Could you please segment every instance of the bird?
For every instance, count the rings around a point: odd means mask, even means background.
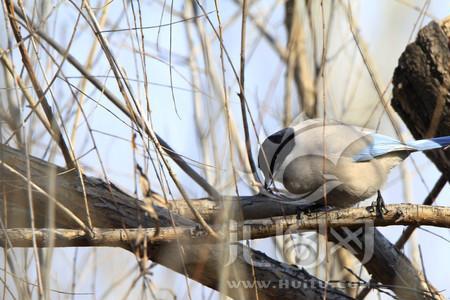
[[[288,199],[287,203],[310,206],[329,206],[339,208],[348,208],[377,194],[377,199],[372,205],[378,214],[382,214],[387,211],[380,190],[386,182],[390,171],[397,166],[412,153],[418,151],[424,151],[446,147],[450,144],[450,136],[441,137],[403,142],[389,136],[378,133],[372,130],[329,119],[309,119],[297,123],[274,133],[267,137],[261,145],[258,155],[258,166],[264,176],[264,188],[270,192],[279,191]]]

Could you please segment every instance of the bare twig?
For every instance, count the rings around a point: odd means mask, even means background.
[[[132,103],[126,91],[126,83],[121,82],[123,77],[121,73],[118,69],[118,65],[109,48],[109,44],[102,34],[99,25],[91,8],[88,2],[84,1],[84,6],[87,12],[93,28],[109,62],[117,80],[116,81],[128,107],[131,112],[131,117],[135,122],[137,124],[141,125],[156,147],[161,156],[161,158],[173,181],[177,187],[181,194],[198,221],[210,235],[216,238],[219,238],[202,217],[189,202],[189,197],[183,186],[170,166],[167,159],[162,155],[166,152],[163,147],[148,121],[143,117],[142,110],[138,102],[132,97],[131,98],[138,111],[132,109]]]
[[[253,176],[257,176],[257,172],[255,163],[252,154],[250,135],[248,125],[246,109],[245,94],[245,68],[246,30],[246,24],[248,8],[248,4],[246,0],[243,0],[242,9],[241,37],[240,67],[240,85],[239,83],[240,90],[239,94],[241,105],[241,109],[242,119],[244,131],[245,143],[247,152],[247,156]]]
[[[5,0],[6,6],[8,10],[9,15],[8,15],[12,29],[20,51],[22,56],[22,61],[24,65],[27,70],[34,89],[37,95],[47,117],[53,129],[59,138],[55,141],[58,143],[68,168],[74,168],[73,156],[70,151],[65,142],[59,127],[58,126],[52,112],[52,110],[40,85],[33,68],[27,49],[23,43],[23,39],[15,15],[15,8],[14,3],[10,0]]]
[[[220,199],[220,194],[216,191],[214,187],[204,180],[204,178],[191,168],[179,154],[175,151],[160,137],[155,133],[156,137],[163,148],[167,150],[166,152],[183,171],[184,171],[208,193],[214,199]],[[128,108],[110,91],[105,87],[103,83],[90,74],[76,58],[69,54],[67,54],[67,60],[92,84],[100,91],[118,108],[126,115],[131,118],[136,115],[135,112],[130,112]],[[36,28],[29,28],[31,34],[36,34],[44,40],[56,50],[61,55],[65,53],[65,49],[44,32]],[[20,11],[16,11],[17,15],[22,19],[26,18]],[[142,126],[142,122],[137,122],[137,126]]]
[[[301,18],[300,17],[300,8],[299,10],[300,1],[296,0],[288,0],[285,5],[286,14],[285,19],[285,23],[288,34],[288,55],[294,57],[292,58],[294,69],[294,78],[298,94],[301,107],[305,113],[310,118],[317,117],[317,91],[314,85],[314,81],[311,72],[312,69],[309,64],[308,54],[305,41],[305,34]]]

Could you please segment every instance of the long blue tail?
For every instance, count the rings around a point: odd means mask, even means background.
[[[435,138],[419,140],[408,142],[407,145],[419,151],[423,151],[440,148],[450,145],[450,136],[444,136],[442,137],[435,137]]]
[[[353,161],[367,161],[379,156],[389,153],[393,152],[402,151],[423,151],[445,147],[450,145],[450,136],[439,137],[428,139],[417,140],[404,143],[390,137],[384,135],[378,134],[371,134],[370,136],[373,140],[371,144],[353,157]]]

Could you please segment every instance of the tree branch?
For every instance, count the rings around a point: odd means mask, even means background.
[[[224,267],[223,256],[223,245],[192,243],[192,239],[186,241],[180,238],[177,242],[150,244],[148,251],[150,259],[183,274],[186,266],[189,277],[215,289],[219,289],[219,278],[217,270]],[[94,226],[98,228],[118,229],[143,227],[151,230],[154,226],[154,221],[147,217],[140,201],[128,195],[113,185],[109,188],[101,179],[84,176],[86,192]],[[416,296],[423,297],[424,290],[419,288],[425,284],[423,276],[412,266],[410,261],[377,231],[374,231],[374,256],[364,264],[369,273],[378,281],[386,285],[402,298]],[[54,198],[62,203],[83,221],[85,221],[83,198],[78,175],[44,161],[31,157],[31,179],[45,191],[49,188],[48,175],[53,168],[56,173]],[[8,228],[19,227],[29,227],[28,220],[29,211],[26,202],[26,183],[10,172],[5,171],[0,163],[0,178],[2,207],[7,209],[7,218],[4,222]],[[293,267],[278,263],[259,252],[243,247],[255,261],[269,263],[272,267],[279,266],[276,270],[244,263],[246,257],[240,251],[234,266],[243,280],[254,280],[253,270],[256,274],[256,278],[269,278],[273,280],[279,280],[278,274],[292,274]],[[25,172],[25,159],[24,154],[5,145],[0,145],[0,160],[14,166],[18,172]],[[36,224],[38,228],[46,228],[48,199],[41,194],[34,192]],[[279,203],[267,200],[269,196],[247,196],[245,204],[257,203],[257,207],[261,207],[265,198],[265,206],[274,206],[273,211],[284,212]],[[62,214],[58,214],[55,223],[56,228],[79,229],[77,224]],[[166,209],[156,207],[162,228],[168,232],[171,225],[170,214]],[[192,230],[200,228],[193,221],[172,213],[176,225]],[[360,208],[347,211],[370,218],[375,218],[364,209]],[[303,216],[301,220],[308,228],[313,228],[314,217]],[[259,289],[260,299],[268,295],[277,295],[272,289]],[[348,225],[342,215],[342,211],[334,211],[337,222]],[[355,248],[354,255],[360,260],[364,260],[364,249]],[[392,208],[388,217],[393,221],[399,222],[396,210]],[[135,251],[135,243],[123,244],[127,250]],[[293,293],[292,300],[303,292],[307,295],[312,295],[302,289]],[[181,244],[185,252],[183,261],[177,253]],[[295,217],[277,218],[283,222],[290,221],[296,223]],[[224,292],[232,296],[240,295],[237,290],[232,289]],[[254,238],[267,236],[266,227]],[[284,294],[292,291],[279,291],[278,296],[288,300]],[[247,209],[247,216],[256,216],[259,214]],[[244,290],[250,299],[255,295],[252,291]],[[406,211],[413,213],[411,206],[405,206]],[[271,225],[271,221],[266,219],[266,224]],[[255,228],[261,225],[254,221]],[[296,278],[287,275],[290,281]],[[210,213],[209,221],[215,217]],[[198,272],[200,267],[207,271]],[[1,210],[1,215],[5,216],[5,211]],[[383,224],[384,220],[378,220],[379,224]],[[336,230],[342,237],[344,233]],[[408,280],[400,280],[397,278],[408,278]],[[321,298],[315,290],[317,299]],[[316,278],[316,285],[321,281]],[[266,214],[271,209],[265,209]],[[245,224],[252,224],[251,220]],[[330,239],[335,236],[329,234]],[[333,242],[340,242],[335,238]],[[199,200],[193,204],[205,200]],[[275,230],[273,226],[268,228]],[[327,288],[327,294],[331,291]]]
[[[238,240],[247,239],[257,239],[275,236],[288,233],[294,233],[300,230],[317,230],[321,227],[332,228],[348,227],[353,228],[362,224],[370,226],[409,225],[419,226],[424,225],[450,228],[450,208],[424,205],[400,204],[400,205],[387,205],[388,212],[381,218],[366,208],[352,208],[326,212],[327,216],[323,213],[315,213],[307,216],[303,215],[299,219],[295,216],[280,217],[269,219],[245,221],[238,223],[232,229]],[[156,228],[105,229],[95,228],[91,237],[85,230],[71,229],[42,229],[36,230],[36,241],[39,247],[45,247],[54,235],[54,247],[83,246],[103,246],[110,247],[117,246],[125,248],[130,244],[139,245],[145,238],[149,243],[162,244],[176,240],[191,243],[218,243],[217,239],[209,236],[207,231],[197,226],[186,226],[170,227],[159,228],[159,234],[155,236]],[[0,242],[7,243],[15,247],[32,247],[32,230],[28,228],[13,228],[0,232]],[[215,231],[219,231],[222,226],[214,226]],[[244,231],[249,234],[244,236]]]
[[[26,47],[24,43],[16,17],[15,12],[16,8],[20,12],[20,8],[14,6],[14,3],[9,0],[6,0],[5,5],[8,12],[8,16],[12,30],[21,54],[23,64],[27,71],[31,82],[41,104],[48,121],[52,125],[52,130],[57,136],[56,142],[58,143],[68,168],[74,168],[73,156],[69,148],[64,141],[63,135],[55,119],[50,105],[35,73]]]
[[[36,35],[45,41],[61,55],[66,56],[68,62],[75,68],[95,87],[121,111],[132,120],[138,118],[136,125],[140,127],[149,135],[148,128],[143,125],[145,121],[141,119],[135,110],[129,110],[128,108],[115,94],[105,87],[103,83],[89,73],[84,67],[75,57],[65,51],[67,50],[63,47],[43,31],[37,28],[37,26],[33,26],[32,28],[25,27],[31,35]],[[159,143],[170,158],[187,174],[200,186],[214,199],[218,200],[220,196],[216,189],[193,169],[186,162],[177,152],[173,150],[169,144],[162,139],[159,135],[155,133],[155,136]],[[26,16],[14,5],[15,12],[18,17],[27,22],[27,24],[32,24],[31,20]]]
[[[150,259],[192,279],[232,297],[244,299],[255,299],[258,292],[258,299],[272,299],[276,297],[286,299],[322,299],[326,289],[327,299],[349,299],[343,293],[320,280],[295,267],[275,261],[264,254],[241,245],[237,245],[237,258],[228,266],[224,260],[224,247],[220,244],[201,244],[177,240],[177,241],[154,244],[148,243],[147,252]],[[134,253],[142,250],[142,244],[138,244],[123,237],[127,235],[125,228],[135,228],[142,227],[151,232],[155,226],[154,221],[145,214],[145,210],[141,208],[142,202],[128,195],[112,184],[110,186],[99,178],[83,176],[90,211],[94,227],[108,229],[113,237],[116,233],[118,246]],[[29,211],[26,199],[27,183],[15,174],[4,169],[4,162],[14,167],[17,172],[24,173],[26,169],[26,159],[24,154],[7,146],[0,144],[0,179],[0,215],[8,217],[2,220],[6,228],[29,227]],[[30,156],[30,171],[33,182],[43,190],[49,191],[50,181],[48,175],[53,170],[57,175],[53,184],[55,188],[54,199],[70,210],[82,221],[86,221],[81,185],[78,175],[74,170],[70,171]],[[40,231],[35,236],[41,245],[46,243],[53,234],[55,244],[65,240],[66,244],[76,243],[88,245],[93,237],[96,246],[100,246],[98,242],[103,237],[96,231],[90,239],[80,230],[80,226],[70,218],[58,212],[55,224],[56,228],[74,229],[65,231],[66,235],[48,230]],[[219,270],[230,270],[237,280],[252,282],[256,279],[271,282],[276,285],[268,288],[233,288],[221,286],[221,278]],[[160,223],[167,234],[174,231],[171,227],[171,214],[176,225],[191,228],[199,228],[197,223],[156,206]],[[44,229],[47,225],[47,215],[49,200],[44,194],[34,191],[33,196],[36,227]],[[22,238],[27,236],[25,231],[7,229],[0,234],[10,233],[9,246],[14,245],[18,233],[22,234]],[[276,287],[281,283],[295,283],[295,286]],[[180,246],[183,250],[183,257],[180,257]],[[258,265],[250,264],[249,258]],[[299,288],[299,283],[307,282]],[[139,235],[135,229],[135,235]]]

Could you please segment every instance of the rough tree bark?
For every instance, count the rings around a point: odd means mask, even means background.
[[[416,41],[407,46],[400,58],[393,79],[393,93],[392,106],[401,117],[414,137],[418,139],[436,136],[443,136],[450,135],[450,75],[449,71],[450,63],[449,36],[450,20],[445,20],[440,24],[432,22],[419,31]],[[431,151],[426,153],[440,171],[449,178],[450,174],[449,154],[442,151]]]

